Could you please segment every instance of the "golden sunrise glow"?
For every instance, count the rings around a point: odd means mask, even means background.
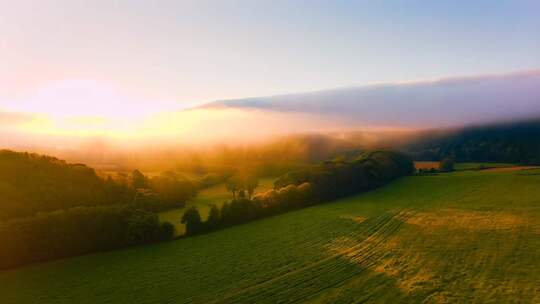
[[[198,142],[235,139],[236,141],[255,140],[270,136],[275,136],[303,132],[313,132],[337,130],[341,128],[351,127],[347,121],[339,121],[308,114],[298,113],[284,113],[255,110],[227,109],[196,109],[169,113],[157,113],[143,117],[127,119],[121,116],[115,117],[84,116],[66,117],[54,117],[50,115],[35,116],[31,121],[21,125],[18,130],[24,133],[68,137],[94,137],[98,136],[110,139],[128,141],[163,140],[167,141]]]

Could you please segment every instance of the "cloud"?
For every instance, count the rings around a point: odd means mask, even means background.
[[[7,127],[29,123],[33,121],[37,118],[32,115],[27,113],[7,112],[0,110],[0,127]]]
[[[534,116],[540,116],[540,70],[506,75],[493,75],[377,85],[289,95],[221,101],[188,110],[179,110],[176,103],[152,103],[120,94],[116,91],[92,82],[66,82],[38,90],[31,95],[10,103],[0,101],[0,107],[8,110],[0,113],[0,133],[9,138],[27,139],[26,144],[55,145],[68,146],[72,143],[90,139],[101,138],[113,141],[119,145],[158,145],[162,143],[187,143],[208,144],[213,142],[236,143],[265,140],[272,137],[304,133],[345,131],[350,130],[388,131],[457,126]]]
[[[347,88],[289,95],[221,101],[209,104],[203,107],[210,108],[235,108],[267,110],[281,112],[298,112],[324,116],[330,115],[356,121],[359,126],[433,127],[460,125],[530,117],[536,115],[540,115],[540,70],[509,74],[461,77],[413,82],[381,84],[363,87]]]
[[[26,135],[30,134],[29,130],[36,126],[44,126],[48,124],[48,120],[44,117],[27,113],[11,112],[0,110],[0,148],[8,148],[21,145],[26,143],[29,144],[34,144],[38,142],[43,142],[43,138],[34,137],[31,139]]]

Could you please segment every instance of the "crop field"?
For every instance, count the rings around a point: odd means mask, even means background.
[[[540,303],[540,169],[506,171],[462,171],[445,174],[406,177],[369,193],[268,218],[203,235],[170,242],[73,258],[0,272],[0,302],[4,304],[17,303],[338,303],[508,303]],[[204,204],[204,194],[199,201]]]
[[[232,199],[232,194],[227,191],[224,183],[216,185],[200,191],[199,192],[196,197],[189,201],[184,208],[180,208],[166,211],[159,214],[160,220],[169,222],[175,225],[177,235],[180,235],[184,233],[185,229],[184,225],[180,223],[182,216],[187,209],[192,206],[197,206],[202,218],[206,219],[213,203],[214,205],[221,206],[224,202]],[[259,180],[259,185],[256,190],[256,192],[263,192],[273,188],[274,178],[264,178]]]

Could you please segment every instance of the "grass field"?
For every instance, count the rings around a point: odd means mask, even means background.
[[[456,163],[455,166],[455,170],[471,170],[483,168],[504,168],[516,166],[514,164],[504,163],[499,163],[479,162],[471,162],[469,163]]]
[[[465,171],[427,176],[413,176],[401,179],[383,188],[362,195],[269,218],[204,235],[171,242],[74,258],[0,272],[0,302],[4,304],[15,303],[362,303],[456,303],[540,303],[540,174],[540,170],[493,172]]]
[[[474,162],[467,162],[465,163],[455,163],[454,169],[458,171],[467,170],[473,170],[483,168],[503,168],[516,166],[513,164],[506,163]],[[439,161],[414,161],[416,169],[432,169],[430,168],[439,169]]]
[[[189,201],[184,208],[180,208],[166,211],[159,214],[160,220],[169,222],[175,225],[177,235],[183,234],[186,226],[180,223],[182,216],[187,209],[192,206],[197,206],[202,218],[207,219],[212,204],[220,206],[226,201],[231,200],[232,194],[227,191],[224,183],[216,185],[200,191],[199,192],[196,197]],[[273,188],[274,178],[264,178],[259,180],[259,186],[257,187],[256,192],[263,192]]]

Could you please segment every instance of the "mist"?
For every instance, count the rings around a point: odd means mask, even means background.
[[[420,131],[430,129],[453,129],[474,124],[481,124],[540,116],[540,70],[509,74],[454,78],[406,83],[376,85],[299,94],[214,102],[190,109],[176,110],[169,103],[164,109],[137,101],[137,115],[125,117],[124,113],[130,113],[129,100],[122,96],[126,108],[107,108],[108,103],[86,98],[83,102],[94,102],[96,107],[104,107],[85,116],[84,106],[80,113],[76,104],[69,104],[69,115],[60,108],[61,115],[45,113],[47,107],[42,105],[39,112],[0,111],[0,146],[11,149],[52,154],[71,161],[88,163],[99,168],[123,169],[137,166],[152,169],[193,166],[195,158],[204,159],[208,166],[219,163],[217,155],[228,149],[233,149],[241,155],[258,158],[265,153],[267,160],[294,161],[331,156],[335,151],[388,146],[404,140]],[[314,137],[325,144],[317,148],[312,147]],[[72,86],[66,96],[74,96]],[[51,95],[63,96],[60,90]],[[239,161],[228,159],[231,164]],[[109,96],[121,96],[116,93]]]
[[[321,91],[307,93],[236,100],[218,101],[206,107],[225,108],[260,109],[290,113],[308,113],[338,117],[345,120],[352,120],[362,126],[379,127],[420,128],[457,127],[471,124],[496,122],[501,120],[524,119],[540,115],[540,69],[515,73],[446,78],[441,79],[378,84],[374,85]]]

